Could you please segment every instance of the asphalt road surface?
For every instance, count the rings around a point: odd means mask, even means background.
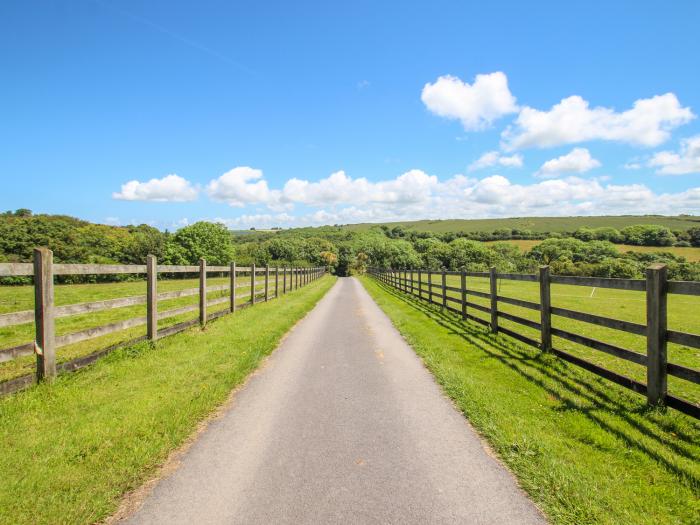
[[[186,452],[177,470],[159,482],[129,522],[136,524],[252,524],[399,523],[526,524],[545,523],[545,519],[517,485],[511,474],[488,453],[475,431],[447,399],[424,366],[362,286],[353,278],[341,278],[310,314],[295,327],[269,359],[236,396],[233,405],[219,418],[214,420]]]

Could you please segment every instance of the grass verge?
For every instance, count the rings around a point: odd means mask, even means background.
[[[0,400],[0,523],[91,523],[107,517],[116,509],[121,495],[139,486],[192,432],[198,423],[215,409],[278,344],[283,335],[316,304],[334,282],[334,278],[326,277],[279,299],[257,305],[210,323],[205,330],[195,329],[161,340],[152,345],[146,343],[117,351],[82,371],[61,376],[51,385],[40,385]]]
[[[361,281],[463,413],[516,475],[524,489],[555,524],[617,524],[698,523],[700,516],[700,423],[673,410],[648,410],[643,398],[554,357],[517,343],[506,336],[494,336],[475,323],[464,323],[456,317],[365,277]]]

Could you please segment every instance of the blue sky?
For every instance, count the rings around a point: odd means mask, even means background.
[[[0,130],[2,187],[0,209],[30,208],[36,212],[69,214],[100,223],[147,223],[170,229],[202,219],[223,221],[234,228],[432,218],[631,213],[700,213],[700,6],[699,2],[515,2],[282,2],[70,0],[66,1],[7,0],[0,5]]]

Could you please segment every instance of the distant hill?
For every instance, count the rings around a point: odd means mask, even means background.
[[[344,225],[343,228],[353,231],[365,231],[385,225],[391,228],[398,226],[413,230],[439,233],[452,232],[471,232],[486,231],[490,232],[502,228],[528,230],[535,232],[572,232],[581,227],[613,227],[619,229],[636,224],[654,224],[667,227],[672,230],[687,230],[692,227],[700,225],[700,216],[681,215],[677,216],[645,215],[626,215],[622,216],[590,216],[568,217],[522,217],[491,219],[463,219],[410,221],[379,223],[365,223]]]

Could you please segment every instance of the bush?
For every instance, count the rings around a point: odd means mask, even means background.
[[[634,225],[624,228],[621,232],[624,238],[624,241],[628,244],[644,246],[671,246],[677,240],[669,228],[657,225]]]

